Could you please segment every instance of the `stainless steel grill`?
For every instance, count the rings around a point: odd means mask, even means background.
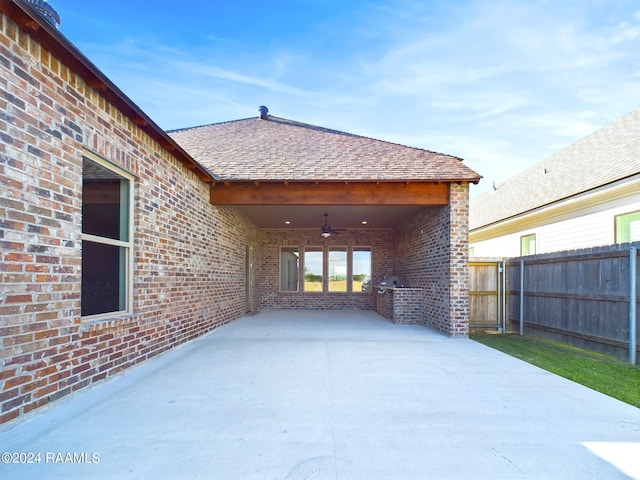
[[[400,288],[405,286],[403,280],[398,276],[386,276],[381,282],[378,289],[378,293],[384,294],[387,288]]]

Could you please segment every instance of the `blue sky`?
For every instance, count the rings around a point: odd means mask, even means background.
[[[476,0],[442,1],[389,0],[175,1],[111,1],[49,0],[62,17],[61,31],[160,126],[167,130],[256,116],[258,105],[267,105],[273,115],[458,156],[485,178],[472,190],[472,197],[616,119],[640,107],[640,4],[635,0]]]

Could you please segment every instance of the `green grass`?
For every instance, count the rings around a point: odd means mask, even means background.
[[[634,366],[609,356],[530,336],[508,335],[471,335],[472,339],[490,347],[498,350],[571,380],[603,393],[640,408],[640,366]]]

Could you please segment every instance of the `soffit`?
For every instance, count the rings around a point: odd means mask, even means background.
[[[301,206],[291,205],[281,206],[243,205],[233,207],[244,213],[260,228],[307,229],[320,229],[325,220],[324,214],[328,213],[328,222],[331,227],[341,229],[391,229],[415,215],[423,208],[437,208],[435,207],[405,206],[349,206],[339,205],[317,206]],[[363,221],[368,222],[363,225]]]

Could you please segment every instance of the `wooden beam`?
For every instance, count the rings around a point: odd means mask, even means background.
[[[211,203],[218,205],[447,205],[449,201],[449,189],[447,183],[363,182],[346,183],[342,182],[281,182],[226,182],[211,184]]]

